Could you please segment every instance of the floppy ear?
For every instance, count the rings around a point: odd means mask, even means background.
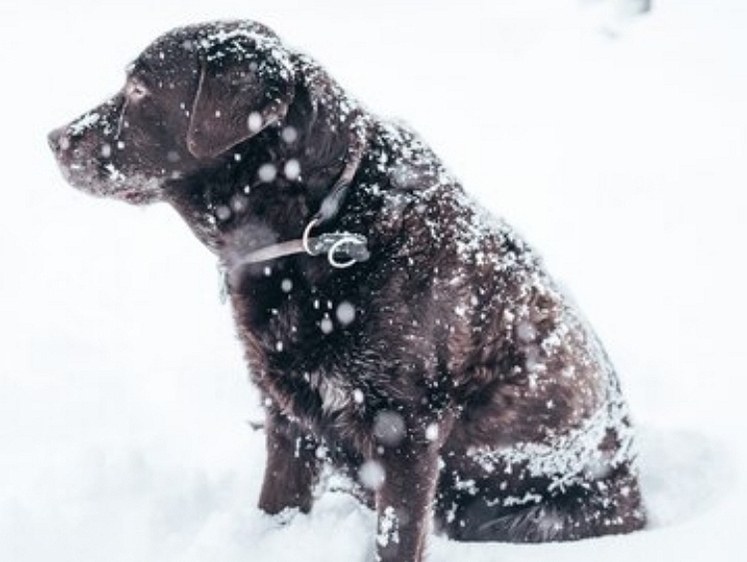
[[[292,100],[294,90],[292,64],[287,53],[277,41],[270,41],[241,34],[227,37],[220,42],[209,46],[202,55],[200,79],[192,108],[187,137],[187,147],[196,158],[212,158],[255,135],[270,124],[284,117]]]

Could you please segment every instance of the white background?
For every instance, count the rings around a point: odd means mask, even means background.
[[[76,0],[48,4],[1,0],[0,121],[0,557],[2,561],[326,560],[371,560],[373,516],[346,497],[328,493],[311,513],[282,528],[255,509],[264,456],[262,437],[245,423],[260,416],[233,333],[229,310],[219,303],[215,261],[167,207],[142,209],[83,196],[64,184],[45,142],[46,133],[92,107],[121,86],[124,67],[157,35],[178,25],[214,18],[251,18],[269,24],[288,42],[312,54],[376,113],[404,118],[429,141],[471,192],[512,223],[543,253],[551,271],[568,287],[599,332],[618,367],[641,433],[642,463],[653,527],[639,534],[559,545],[519,546],[431,541],[430,560],[607,560],[745,560],[747,445],[744,251],[747,173],[747,4],[739,0],[654,0],[654,12],[641,18],[625,15],[621,0],[539,0],[416,2],[194,0],[110,3]]]

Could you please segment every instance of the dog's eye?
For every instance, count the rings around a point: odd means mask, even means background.
[[[127,83],[126,90],[126,95],[129,100],[136,102],[142,99],[148,95],[149,91],[145,85],[140,82],[136,80],[132,80]]]

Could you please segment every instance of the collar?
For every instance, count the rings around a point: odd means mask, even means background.
[[[318,219],[314,218],[307,225],[301,238],[274,244],[250,252],[241,259],[229,266],[225,264],[219,264],[220,284],[220,303],[226,303],[230,290],[230,280],[234,272],[245,265],[261,263],[292,255],[304,253],[314,257],[326,254],[328,262],[333,268],[344,269],[369,259],[370,255],[367,245],[367,238],[363,235],[346,232],[339,232],[325,233],[315,237],[310,236],[311,230],[316,226]],[[340,261],[337,256],[347,256],[346,261]]]
[[[337,215],[349,190],[350,185],[361,163],[366,146],[366,136],[360,120],[353,127],[350,144],[346,154],[346,164],[329,193],[323,200],[317,212],[306,225],[301,238],[277,243],[251,251],[235,262],[222,268],[227,275],[246,265],[261,263],[292,255],[304,253],[313,257],[325,255],[332,268],[344,269],[369,259],[370,255],[367,245],[367,238],[363,235],[343,231],[324,233],[312,238],[311,233]]]
[[[363,235],[346,232],[323,233],[315,237],[311,237],[311,231],[317,226],[319,219],[314,217],[307,225],[301,238],[278,243],[263,247],[248,253],[230,267],[229,273],[245,265],[261,263],[292,255],[304,253],[314,257],[326,254],[329,264],[335,268],[342,269],[350,267],[356,263],[368,260],[370,256],[367,246],[367,238]],[[339,260],[342,255],[348,257],[343,261]]]

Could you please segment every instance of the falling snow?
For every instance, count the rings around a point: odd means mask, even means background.
[[[439,434],[439,429],[437,424],[430,424],[426,427],[425,436],[428,441],[434,442],[438,440]]]
[[[299,178],[301,170],[298,160],[294,159],[290,159],[285,163],[284,168],[284,174],[287,179],[291,181],[295,181]]]
[[[250,132],[255,133],[261,130],[263,125],[263,120],[261,115],[257,112],[251,112],[247,120],[247,125]]]
[[[332,333],[334,329],[334,325],[331,319],[326,315],[320,322],[320,329],[324,334],[328,334]]]
[[[569,444],[571,450],[576,450],[581,457],[592,451],[591,444],[599,439],[599,428],[609,425],[610,420],[614,421],[623,412],[615,411],[615,396],[608,396],[606,404],[607,410],[603,404],[598,411],[598,425],[591,424],[578,428],[579,431],[562,436],[556,436],[556,441],[549,444],[545,449],[538,451],[533,451],[527,448],[525,444],[519,444],[509,452],[497,450],[487,451],[473,451],[475,460],[484,463],[486,467],[495,466],[498,461],[503,462],[508,458],[509,463],[517,467],[526,463],[527,457],[537,455],[541,458],[545,457],[545,461],[537,462],[535,466],[530,466],[527,470],[536,473],[549,473],[557,470],[556,466],[570,467],[574,470],[588,471],[592,472],[600,468],[592,463],[585,466],[571,455],[564,457],[556,457],[556,449],[566,447],[564,440]],[[661,494],[663,490],[667,490],[665,482],[673,482],[672,487],[669,491],[670,495],[657,497],[654,492],[654,509],[661,514],[665,514],[669,511],[673,510],[675,514],[668,520],[678,522],[683,517],[681,512],[676,511],[680,505],[678,501],[688,501],[688,499],[682,500],[677,496],[693,494],[692,490],[687,489],[684,494],[678,487],[687,483],[688,476],[684,476],[681,469],[695,471],[702,470],[705,475],[692,473],[689,477],[699,485],[703,483],[707,488],[709,483],[708,472],[714,468],[707,463],[715,463],[720,459],[711,457],[704,461],[695,452],[686,464],[673,462],[672,467],[666,467],[662,457],[666,458],[666,450],[662,451],[658,445],[667,443],[666,437],[659,436],[649,451],[649,477],[653,476],[653,480],[658,480],[652,488],[656,492]],[[544,354],[554,352],[562,345],[563,335],[558,333],[556,338],[548,338],[542,341],[536,341],[537,335],[531,330],[531,324],[525,323],[518,314],[518,318],[506,322],[514,327],[516,337],[528,344],[526,349],[527,355],[526,368],[531,371],[542,371],[545,367],[545,361]],[[697,533],[690,533],[689,529],[700,525],[700,528],[706,527],[708,522],[701,519],[697,522],[693,521],[691,525],[685,526],[689,532],[684,532],[681,527],[674,526],[665,528],[666,533],[660,533],[661,529],[655,529],[646,536],[640,537],[640,541],[648,545],[655,543],[661,547],[661,551],[671,554],[671,550],[684,551],[687,547],[670,544],[665,550],[664,546],[665,540],[656,541],[657,537],[662,540],[662,535],[680,537],[682,545],[687,545],[692,540],[704,548],[713,548],[713,544],[699,543],[691,537]],[[338,498],[334,497],[322,503],[318,513],[327,516],[331,516],[335,525],[342,524],[348,527],[352,525],[360,536],[364,536],[366,532],[366,526],[351,522],[351,518],[348,514],[351,508]],[[623,558],[618,552],[628,553],[625,559],[633,559],[637,554],[634,548],[630,546],[631,542],[623,540],[610,542],[600,541],[592,543],[588,550],[596,551],[600,550],[607,554],[606,558],[614,559]],[[292,536],[297,537],[306,532],[309,525],[314,529],[321,530],[321,534],[325,534],[329,530],[326,520],[322,521],[317,514],[316,517],[302,518],[296,519],[294,524],[284,531],[290,531]],[[435,560],[456,559],[464,553],[456,548],[458,547],[446,543],[438,542],[435,549]],[[702,533],[706,535],[718,534],[722,529],[730,529],[730,520],[739,520],[736,509],[728,519],[722,506],[712,519],[722,521],[721,528],[714,525],[710,532]],[[205,540],[209,540],[217,534],[224,532],[226,537],[234,537],[231,533],[231,524],[226,524],[226,528],[215,530],[216,521],[212,517],[209,522],[214,526],[209,528],[200,535],[197,540],[199,545],[203,545]],[[257,541],[260,550],[264,552],[271,550],[273,533],[260,533],[253,526],[249,531]],[[469,242],[470,236],[466,236],[459,246],[464,255],[470,256],[479,261],[487,258]],[[111,475],[112,464],[124,473],[128,470],[133,470],[136,465],[133,460],[132,466],[123,461],[121,466],[116,464],[118,460],[110,455],[105,457],[107,470],[106,474]],[[399,186],[407,186],[410,180],[405,170],[394,166],[391,171],[393,181]],[[669,451],[669,455],[683,454],[693,442],[698,443],[697,435],[676,444],[676,451]],[[164,460],[156,452],[152,453],[163,465],[154,466],[146,463],[146,475],[153,476],[153,470],[157,472],[169,466],[170,461]],[[481,550],[477,548],[470,550],[470,555],[474,553],[477,559],[482,560],[494,559],[494,551],[488,548]],[[506,502],[514,502],[518,505],[522,503],[531,503],[535,498],[529,493],[524,496],[509,496]],[[520,558],[526,554],[525,550],[517,552],[508,547],[502,550],[502,555],[511,560]],[[551,550],[541,547],[536,551],[549,556],[553,552],[561,559],[570,559],[571,555],[566,556],[563,550]],[[216,496],[220,494],[223,484],[214,481],[208,475],[208,486],[215,488],[214,492]],[[587,549],[583,545],[578,545],[578,549],[574,549],[573,559],[584,558],[584,553]],[[295,130],[287,135],[283,132],[283,139],[287,142],[292,143],[298,138]],[[358,404],[358,395],[362,402],[365,397],[363,391],[356,390],[352,392],[352,400]],[[477,306],[476,297],[471,296],[469,302],[472,308]],[[176,488],[172,491],[177,499],[182,498],[182,493]],[[702,506],[691,506],[693,513],[701,511]],[[566,485],[565,481],[559,480],[554,484],[560,487]],[[258,130],[262,126],[261,117],[258,113],[259,123],[255,123]],[[95,124],[85,124],[82,120],[77,126],[89,127]],[[124,148],[124,143],[118,142],[116,146],[119,151]],[[334,317],[342,326],[342,321],[336,311]],[[27,513],[30,508],[24,504],[24,516],[28,517]],[[134,484],[138,482],[135,477],[142,473],[138,472],[132,476]],[[378,186],[371,186],[371,191],[375,193],[378,191]],[[717,559],[731,559],[727,553]],[[653,393],[656,389],[647,386],[646,391]],[[563,376],[574,377],[573,373],[564,372]],[[257,447],[257,454],[261,457],[261,447]],[[99,493],[108,493],[106,489],[102,490],[97,488]],[[679,552],[688,560],[687,552]],[[183,474],[182,467],[174,473]],[[76,490],[74,486],[70,494],[75,494]],[[204,489],[195,484],[196,489],[202,490]],[[119,497],[115,494],[113,497],[116,502]],[[205,485],[203,480],[197,479],[201,482],[200,486]],[[222,515],[228,517],[232,514],[223,513]],[[387,164],[383,161],[382,165],[385,169]],[[736,553],[741,545],[736,545]],[[558,548],[553,545],[549,545],[549,548]],[[252,496],[247,502],[254,501]],[[473,235],[480,231],[472,231]],[[347,395],[349,400],[350,393],[348,390]],[[170,502],[170,496],[165,499]],[[94,523],[91,528],[97,528]],[[703,452],[695,448],[694,451]],[[102,464],[95,464],[100,468]],[[208,539],[204,539],[207,532]],[[90,503],[90,494],[87,499]],[[61,516],[64,520],[64,511]],[[115,523],[112,528],[118,527]],[[145,462],[151,463],[153,461],[149,460]],[[671,492],[676,488],[676,493]],[[209,546],[214,549],[214,544]],[[604,459],[606,463],[610,459]],[[11,529],[17,529],[14,525]],[[190,491],[186,490],[188,496]],[[15,446],[11,442],[11,447]],[[164,493],[162,489],[159,493]],[[739,552],[735,555],[739,557]],[[250,526],[256,523],[252,522]],[[533,380],[537,380],[536,376]],[[71,466],[75,465],[71,462]]]
[[[215,210],[216,217],[221,221],[225,221],[229,219],[232,215],[231,210],[229,207],[222,205],[218,205]]]
[[[281,134],[283,141],[287,144],[292,144],[298,139],[298,134],[295,128],[291,126],[285,126],[282,131]]]
[[[388,447],[395,447],[402,442],[406,435],[406,427],[405,422],[402,416],[396,412],[384,410],[378,412],[374,421],[373,430],[374,435],[380,443]]]
[[[363,463],[358,472],[358,478],[361,484],[366,488],[374,491],[380,489],[384,483],[386,476],[385,471],[381,463],[373,460],[370,460]]]
[[[271,163],[265,163],[260,167],[258,171],[258,175],[259,179],[263,182],[268,183],[272,182],[275,178],[277,174],[277,169],[275,165]]]
[[[345,301],[337,305],[336,312],[336,316],[338,320],[342,326],[346,326],[350,324],[355,320],[356,314],[355,306],[349,302]]]

